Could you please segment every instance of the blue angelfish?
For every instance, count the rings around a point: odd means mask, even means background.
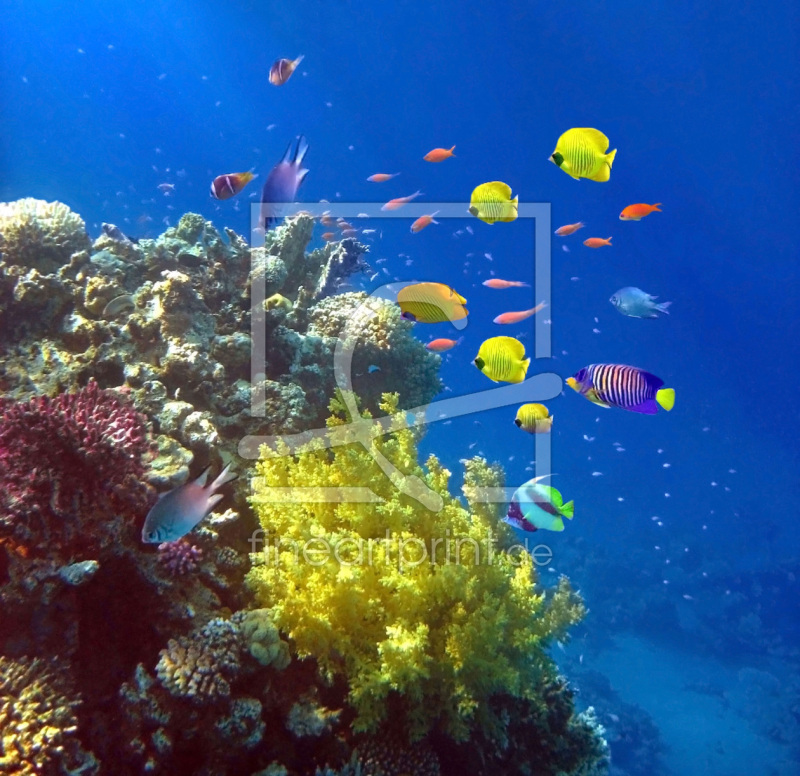
[[[237,475],[231,472],[229,463],[207,487],[206,480],[211,469],[210,465],[196,480],[175,488],[161,495],[146,517],[142,531],[142,542],[147,543],[158,543],[175,541],[188,533],[210,513],[215,505],[223,498],[223,494],[214,494],[221,486],[235,479]]]

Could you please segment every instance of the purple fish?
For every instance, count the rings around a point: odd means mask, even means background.
[[[302,168],[303,159],[308,150],[308,144],[304,136],[299,136],[294,142],[290,143],[281,161],[272,169],[267,178],[262,191],[261,223],[268,229],[275,225],[284,217],[286,208],[294,202],[299,188],[308,173],[307,169]]]
[[[175,541],[188,533],[211,512],[216,503],[223,498],[223,494],[213,494],[217,489],[238,476],[231,472],[229,463],[209,486],[204,485],[211,469],[210,465],[194,482],[189,482],[162,495],[147,515],[142,531],[142,542],[147,543],[159,543]]]

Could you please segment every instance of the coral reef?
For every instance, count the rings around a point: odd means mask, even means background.
[[[17,547],[25,547],[28,555],[45,554],[73,560],[90,547],[93,553],[116,537],[104,535],[111,515],[122,515],[132,519],[147,509],[152,497],[141,481],[145,472],[144,457],[150,446],[145,418],[117,393],[101,390],[93,380],[84,388],[74,393],[64,393],[53,399],[42,395],[24,403],[0,397],[0,530],[0,537],[11,539]]]
[[[0,203],[0,251],[2,258],[0,264],[3,274],[12,274],[11,267],[34,269],[44,274],[52,272],[69,263],[72,254],[89,248],[90,244],[83,220],[65,205],[59,202],[48,202],[27,198],[10,203]]]
[[[266,634],[271,627],[265,611],[239,612],[229,620],[215,618],[187,635],[172,640],[161,652],[153,677],[141,663],[135,670],[133,679],[122,686],[120,694],[124,711],[124,733],[120,743],[127,757],[139,762],[146,772],[234,773],[240,762],[262,743],[267,730],[267,704],[273,713],[279,706],[288,715],[291,694],[275,689],[276,677],[288,664],[288,650],[276,650],[270,664],[261,659],[272,644],[281,643],[276,630],[272,639]],[[320,732],[330,730],[322,707],[307,710],[301,722],[309,726],[313,713],[327,722]],[[302,693],[305,683],[296,677],[286,685]],[[279,660],[285,654],[287,662]]]
[[[342,291],[351,275],[368,270],[366,247],[350,237],[308,252],[314,220],[302,213],[266,234],[263,247],[252,249],[242,237],[189,212],[156,239],[128,240],[109,229],[91,243],[81,218],[64,205],[25,200],[0,206],[0,656],[0,772],[27,774],[95,773],[101,763],[118,776],[153,773],[300,775],[404,773],[478,774],[486,761],[526,773],[522,760],[507,753],[516,746],[571,774],[592,763],[600,735],[543,677],[555,682],[545,648],[584,614],[565,579],[552,591],[539,586],[530,558],[507,555],[511,540],[493,508],[480,502],[478,488],[502,485],[502,472],[477,459],[467,463],[464,490],[470,509],[447,493],[449,473],[432,457],[423,470],[417,460],[418,431],[401,428],[399,410],[428,403],[440,389],[438,356],[426,350],[392,302]],[[156,494],[186,482],[205,467],[233,462],[242,435],[301,432],[326,422],[328,403],[347,370],[365,409],[397,415],[395,427],[372,442],[261,460],[255,508],[263,528],[291,543],[323,538],[337,542],[345,560],[352,560],[356,541],[383,539],[387,527],[404,548],[380,545],[376,563],[269,564],[256,555],[245,586],[246,546],[256,520],[246,501],[247,477],[226,490],[232,508],[208,516],[186,538],[155,548],[140,543],[141,523]],[[370,485],[384,501],[376,504],[260,504],[273,485]],[[253,326],[263,347],[264,371],[252,375]],[[378,451],[399,471],[386,479],[369,453]],[[431,511],[409,483],[425,488],[439,506]],[[447,536],[463,540],[452,563]],[[420,544],[431,548],[431,559],[417,562]],[[495,551],[493,563],[480,563],[478,552]],[[333,434],[344,420],[329,420]]]
[[[175,541],[162,543],[158,547],[159,560],[171,576],[182,576],[196,571],[203,557],[203,553],[201,548],[183,538]]]
[[[55,776],[68,773],[89,776],[98,772],[99,765],[92,754],[83,750],[77,734],[78,721],[76,712],[81,700],[75,693],[67,668],[55,662],[38,658],[11,660],[0,656],[0,773],[18,776]]]
[[[251,249],[244,239],[228,229],[223,235],[201,216],[189,213],[155,240],[121,241],[104,234],[89,246],[81,219],[58,204],[64,249],[57,259],[12,285],[0,278],[0,337],[8,352],[0,367],[0,389],[21,400],[39,392],[51,395],[94,377],[103,388],[126,385],[137,408],[155,421],[158,448],[183,464],[153,478],[174,485],[195,457],[210,458],[225,450],[232,454],[242,434],[295,432],[324,422],[325,406],[335,387],[333,356],[336,334],[309,331],[309,312],[320,300],[330,302],[314,315],[319,323],[340,297],[331,295],[350,274],[368,269],[363,257],[367,247],[350,238],[307,253],[314,220],[306,215],[295,216],[267,234],[264,247]],[[403,407],[429,401],[441,387],[436,373],[440,362],[411,335],[409,325],[386,313],[370,329],[381,343],[371,350],[365,340],[364,359],[374,357],[381,370],[357,389],[375,409],[382,390],[400,390]],[[253,323],[263,328],[267,344],[266,373],[260,376],[266,397],[263,416],[252,417],[250,388],[252,343],[249,332]],[[264,287],[270,304],[251,319],[249,280]],[[25,210],[13,202],[6,210]]]
[[[352,361],[350,372],[353,388],[368,409],[376,410],[383,392],[397,391],[400,397],[399,407],[410,408],[428,403],[443,388],[438,376],[440,357],[427,351],[422,343],[410,335],[414,324],[403,319],[398,306],[383,299],[370,297],[362,292],[348,292],[320,301],[309,310],[309,333],[321,335],[333,350],[338,343]]]
[[[417,742],[412,746],[388,731],[384,736],[364,738],[359,742],[357,750],[361,774],[365,776],[402,776],[411,772],[417,776],[440,776],[440,766],[437,755],[427,742]]]
[[[171,639],[167,648],[162,650],[156,670],[157,675],[163,686],[174,696],[189,699],[197,703],[210,703],[222,697],[227,697],[231,694],[228,680],[240,670],[241,641],[237,628],[228,621],[217,619],[210,622],[192,637],[181,637],[177,640]]]
[[[311,446],[297,456],[264,453],[257,467],[253,501],[266,536],[280,536],[280,544],[253,558],[256,564],[246,579],[262,606],[269,608],[277,626],[288,634],[300,657],[313,657],[329,680],[343,675],[349,685],[348,702],[356,713],[355,730],[374,731],[381,724],[393,699],[400,698],[413,736],[418,738],[439,725],[457,740],[466,738],[489,698],[501,692],[525,699],[536,687],[535,679],[551,665],[543,649],[550,639],[560,637],[584,615],[583,606],[563,579],[552,595],[537,590],[533,562],[527,554],[517,557],[495,551],[494,524],[470,514],[447,491],[449,473],[431,456],[424,471],[418,464],[414,434],[403,426],[402,416],[396,416],[392,433],[373,445],[406,477],[414,478],[441,498],[442,508],[433,513],[383,475],[370,451],[352,443],[329,450]],[[269,499],[271,486],[329,487],[338,483],[367,484],[384,500],[377,504],[302,503],[289,510]],[[325,536],[330,545],[302,564],[295,555]],[[397,411],[397,399],[387,396],[382,409],[391,416]],[[332,432],[344,420],[335,416],[330,422]]]

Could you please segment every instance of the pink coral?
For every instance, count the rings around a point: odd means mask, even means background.
[[[117,516],[131,519],[145,513],[152,499],[152,490],[141,481],[145,473],[144,457],[151,447],[146,419],[125,399],[113,391],[103,390],[91,380],[86,387],[74,393],[63,393],[53,399],[46,396],[37,396],[24,403],[0,397],[0,536],[27,547],[29,553],[40,555],[54,555],[68,546],[71,554],[87,546],[96,547],[99,538],[97,526]]]
[[[182,576],[193,572],[198,568],[203,556],[202,549],[190,543],[184,539],[179,539],[175,541],[161,543],[158,547],[158,556],[160,562],[172,576]]]

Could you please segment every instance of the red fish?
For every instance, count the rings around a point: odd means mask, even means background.
[[[496,324],[516,324],[534,315],[546,307],[546,303],[543,302],[531,309],[526,311],[506,312],[494,318],[493,322]]]
[[[574,233],[586,225],[582,222],[577,222],[577,223],[565,225],[555,230],[555,234],[561,236],[568,236]]]
[[[425,345],[426,349],[433,352],[444,352],[451,349],[463,341],[463,336],[457,340],[454,340],[446,338],[441,338],[435,339]]]
[[[390,174],[382,173],[378,173],[372,175],[367,178],[367,181],[372,182],[385,182],[392,179],[392,178],[396,177],[401,173]]]
[[[247,184],[257,176],[250,171],[242,173],[225,174],[216,177],[211,184],[211,196],[220,200],[225,200],[234,196],[240,192]]]
[[[422,191],[418,191],[413,194],[406,197],[394,198],[381,207],[381,211],[388,211],[395,210],[410,202],[418,196],[422,195]]]
[[[483,281],[482,285],[492,289],[507,289],[513,287],[529,287],[529,284],[519,281],[510,281],[497,278],[494,278]]]
[[[606,238],[606,239],[594,237],[586,239],[583,244],[588,247],[593,248],[597,248],[605,246],[611,247],[611,241],[612,237]]]
[[[290,60],[285,58],[280,58],[274,62],[270,69],[269,76],[269,80],[272,85],[279,86],[285,84],[292,75],[294,71],[304,58],[304,54],[294,60]]]
[[[438,223],[433,217],[440,211],[437,211],[430,215],[424,215],[415,220],[409,229],[413,233],[417,233],[432,223],[438,225]]]
[[[619,217],[622,221],[629,221],[633,220],[637,221],[653,212],[661,212],[660,207],[661,203],[657,203],[654,205],[650,205],[642,203],[630,205],[623,209]]]
[[[425,161],[432,162],[441,162],[448,158],[453,157],[455,146],[454,146],[449,149],[440,148],[436,148],[427,153],[423,158]]]
[[[336,237],[335,233],[331,232],[326,232],[321,235],[322,239],[328,242],[332,241],[336,239]]]

